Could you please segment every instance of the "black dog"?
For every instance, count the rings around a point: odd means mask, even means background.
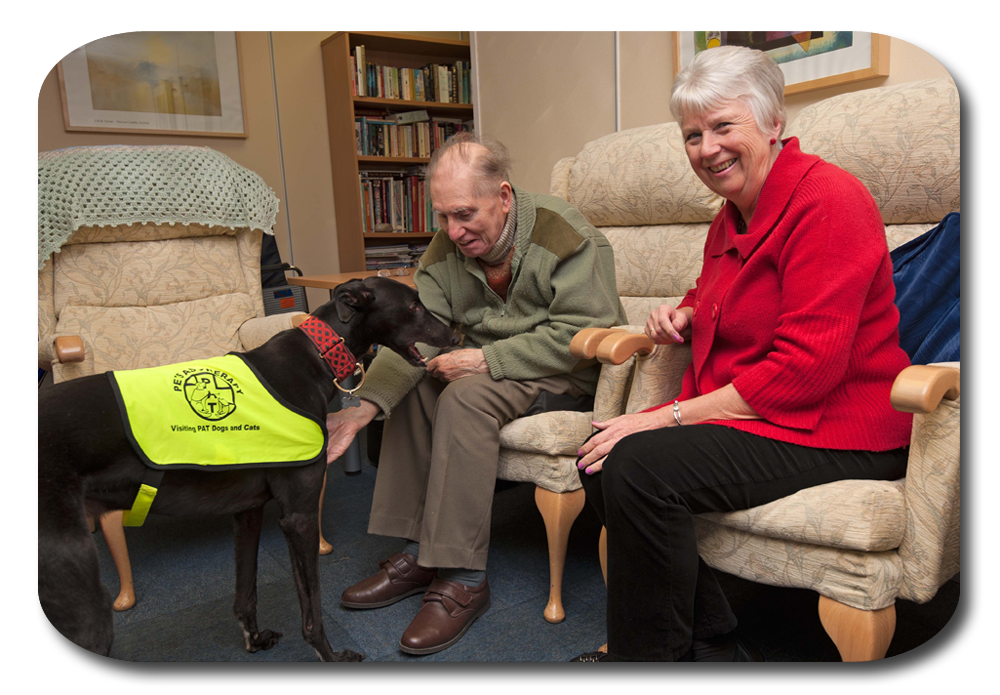
[[[66,638],[95,653],[109,655],[113,636],[112,597],[100,578],[97,548],[85,516],[131,507],[147,468],[130,446],[108,375],[82,377],[39,392],[39,598],[46,617]],[[242,627],[247,651],[272,648],[281,633],[258,629],[256,618],[257,554],[265,502],[276,498],[280,509],[280,525],[288,545],[302,613],[304,637],[323,661],[358,661],[364,657],[351,651],[333,652],[322,626],[318,571],[318,511],[325,464],[315,463],[297,467],[219,471],[174,470],[165,473],[152,511],[172,516],[235,515],[236,581],[234,612]],[[424,364],[414,342],[444,347],[457,344],[458,336],[422,306],[414,289],[393,280],[378,277],[344,283],[335,290],[335,299],[312,312],[342,336],[348,349],[358,360],[375,343],[393,350],[418,367]],[[303,331],[291,328],[244,355],[283,399],[325,422],[328,404],[335,393],[333,372]]]

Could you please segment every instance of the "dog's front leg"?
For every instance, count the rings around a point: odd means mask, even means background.
[[[236,580],[236,593],[234,607],[234,613],[242,628],[246,650],[252,653],[262,649],[267,650],[277,644],[281,636],[280,632],[268,630],[258,631],[257,622],[257,600],[256,583],[258,550],[263,518],[263,506],[234,515]]]
[[[313,504],[310,512],[291,512],[283,510],[279,523],[288,544],[296,587],[298,592],[302,617],[302,630],[304,639],[313,647],[321,661],[361,661],[365,657],[350,650],[335,653],[328,642],[322,622],[318,566],[319,529],[318,524],[318,504]]]

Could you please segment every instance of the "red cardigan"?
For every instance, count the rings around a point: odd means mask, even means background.
[[[706,241],[701,276],[678,307],[693,307],[692,360],[684,376],[680,400],[711,392],[730,383],[763,419],[713,422],[778,440],[820,448],[884,451],[909,444],[912,415],[893,410],[889,399],[892,381],[910,362],[900,347],[891,263],[880,213],[871,195],[855,177],[818,157],[801,153],[797,138],[789,138],[785,143],[762,189],[750,227],[745,234],[735,234],[739,211],[728,201],[713,222]]]

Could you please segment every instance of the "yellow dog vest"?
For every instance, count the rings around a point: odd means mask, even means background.
[[[298,466],[326,459],[326,429],[315,417],[288,403],[269,386],[255,369],[238,354],[233,353],[220,357],[146,369],[109,372],[109,378],[120,408],[127,436],[137,454],[149,468],[161,471],[173,469],[232,470],[240,468]],[[141,525],[155,494],[155,486],[145,481],[125,525]]]

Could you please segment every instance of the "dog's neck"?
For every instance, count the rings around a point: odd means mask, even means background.
[[[298,326],[306,335],[333,372],[335,381],[342,381],[355,373],[358,367],[358,360],[345,341],[333,328],[328,322],[315,316],[311,316]]]

